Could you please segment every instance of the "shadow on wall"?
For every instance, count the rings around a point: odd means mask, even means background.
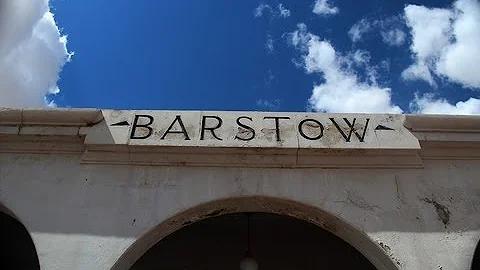
[[[6,213],[0,212],[0,269],[10,270],[11,269],[34,270],[39,270],[40,268],[39,262],[34,244],[28,232],[24,226],[14,218]]]

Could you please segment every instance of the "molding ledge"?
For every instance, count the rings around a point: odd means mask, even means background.
[[[447,133],[451,132],[458,133],[480,133],[480,116],[451,115],[417,115],[411,114],[409,115],[405,115],[405,119],[404,126],[413,132],[438,132]]]
[[[0,108],[0,153],[43,154],[70,154],[81,155],[83,164],[118,164],[176,166],[208,166],[294,168],[423,168],[423,160],[436,159],[461,160],[480,160],[480,116],[408,115],[396,115],[385,117],[381,115],[367,115],[370,117],[380,119],[396,119],[398,127],[402,127],[403,136],[410,136],[414,139],[407,144],[401,144],[396,141],[399,137],[393,138],[384,137],[382,146],[373,144],[366,147],[330,147],[319,148],[283,146],[279,147],[247,147],[208,145],[200,145],[168,146],[131,144],[125,138],[124,131],[110,128],[110,121],[105,116],[114,112],[121,118],[134,113],[133,111],[114,111],[90,109],[13,109]],[[310,114],[311,117],[326,117],[321,114]],[[232,112],[217,112],[228,117]],[[258,112],[244,112],[250,116]],[[289,113],[295,117],[304,116]],[[162,112],[151,111],[158,114]],[[359,114],[358,117],[366,117]]]
[[[92,126],[102,121],[103,117],[102,111],[98,109],[58,109],[54,108],[42,109],[28,108],[24,109],[8,108],[4,108],[0,107],[0,126],[19,126],[30,125],[53,126],[73,126],[77,127],[84,126]]]
[[[480,159],[480,116],[430,115],[407,115],[404,124],[415,136],[419,141],[421,146],[420,157],[425,160],[431,159],[444,160],[476,160]]]
[[[354,151],[327,149],[323,151],[312,151],[304,149],[268,148],[244,148],[194,147],[149,147],[127,146],[107,147],[89,146],[83,154],[82,162],[86,164],[95,164],[144,165],[151,166],[155,165],[176,166],[242,167],[285,168],[422,168],[423,164],[416,151],[408,150],[404,151],[398,150],[372,150],[359,149]]]

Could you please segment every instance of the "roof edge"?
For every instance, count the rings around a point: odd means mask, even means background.
[[[60,126],[92,126],[102,121],[103,117],[102,110],[98,109],[83,108],[74,108],[70,109],[60,108],[4,108],[0,107],[0,125],[13,125],[17,126],[26,125]]]
[[[405,119],[404,126],[413,132],[447,132],[470,133],[480,133],[480,116],[468,115],[415,115],[411,114],[409,115],[405,115]]]
[[[88,108],[6,108],[0,107],[0,125],[16,125],[14,126],[29,125],[60,126],[91,126],[103,121],[103,116],[102,109]],[[404,126],[414,132],[453,132],[480,133],[480,116],[462,115],[431,115],[405,114]],[[287,112],[291,114],[295,114],[295,112]],[[278,114],[283,112],[274,112]]]

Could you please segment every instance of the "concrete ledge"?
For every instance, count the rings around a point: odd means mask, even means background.
[[[16,125],[20,126],[25,125],[37,125],[60,126],[91,126],[101,121],[103,118],[101,110],[95,109],[57,109],[53,108],[43,109],[26,109],[4,108],[0,108],[0,126],[7,125]]]
[[[49,136],[27,135],[20,136],[2,135],[0,133],[0,153],[31,153],[48,154],[57,153],[80,154],[84,151],[85,147],[83,143],[83,138],[78,136],[61,136],[53,135]]]
[[[39,125],[64,126],[91,126],[101,122],[104,118],[102,111],[106,110],[84,108],[86,109],[42,108],[37,109],[31,108],[8,108],[0,107],[0,126]],[[452,132],[467,132],[480,133],[480,116],[432,115],[419,115],[412,114],[408,115],[404,115],[405,119],[403,125],[413,132],[431,131]],[[257,112],[243,112],[247,114],[255,113]],[[279,112],[278,114],[293,114]],[[125,111],[111,111],[120,113]],[[162,112],[160,111],[151,111],[154,112]],[[365,114],[357,114],[360,115],[367,115]],[[180,113],[183,111],[177,111]]]
[[[422,168],[422,159],[480,159],[480,116],[349,114],[234,112],[156,111],[132,111],[85,109],[16,109],[0,108],[0,152],[17,153],[82,153],[84,163],[156,165],[283,167],[362,168]],[[205,139],[200,136],[204,127],[216,127],[219,118],[223,120],[223,125],[216,130],[222,140],[217,140],[207,128]],[[179,116],[183,116],[183,124],[190,137],[185,141],[184,134],[178,134],[180,126],[177,120]],[[250,128],[256,131],[256,137],[251,140],[237,140],[238,135],[249,137]],[[149,133],[145,125],[151,125],[151,135],[148,139],[137,139]],[[284,117],[276,128],[273,117]],[[168,130],[173,131],[165,140],[161,138]],[[240,117],[247,127],[237,124]],[[208,123],[204,125],[205,116],[210,118]],[[282,138],[275,137],[280,130]],[[141,119],[136,119],[136,115],[143,115]],[[351,140],[346,138],[350,132]],[[150,116],[153,123],[148,123]],[[131,132],[136,123],[137,128]]]
[[[395,150],[380,150],[376,149],[368,150],[333,151],[328,149],[324,151],[302,150],[287,148],[257,148],[199,147],[151,147],[123,146],[88,146],[82,157],[82,163],[89,164],[102,164],[160,166],[184,166],[207,167],[251,167],[284,168],[423,168],[423,163],[416,151],[408,150],[403,151]]]
[[[439,160],[476,160],[480,159],[480,116],[422,115],[407,115],[405,119],[405,126],[412,131],[419,141],[421,146],[421,150],[419,154],[423,160],[434,159]]]
[[[464,132],[473,133],[480,133],[480,116],[475,116],[441,115],[405,115],[405,127],[414,132],[455,132],[460,133]]]

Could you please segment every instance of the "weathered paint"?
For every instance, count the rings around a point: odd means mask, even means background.
[[[291,215],[316,224],[332,232],[353,245],[380,269],[469,269],[473,254],[480,236],[480,117],[386,115],[349,115],[355,118],[370,119],[371,133],[367,133],[363,145],[357,139],[349,145],[339,132],[331,129],[327,141],[315,145],[302,144],[298,130],[298,123],[307,117],[326,123],[330,117],[342,119],[343,115],[302,114],[271,114],[292,117],[291,133],[278,144],[275,133],[270,131],[271,140],[258,138],[250,147],[234,140],[238,130],[235,119],[242,115],[261,120],[266,114],[248,113],[207,112],[232,121],[217,133],[225,140],[209,139],[202,143],[199,136],[203,112],[186,112],[69,110],[0,110],[0,203],[20,220],[31,234],[37,249],[42,269],[128,269],[147,249],[166,235],[202,218],[227,213],[247,211],[261,211]],[[131,122],[135,114],[149,114],[159,118],[185,114],[185,127],[196,124],[195,143],[183,140],[160,140],[162,134],[142,143],[132,141],[129,126],[110,126],[121,121]],[[389,133],[376,134],[388,130],[374,130],[379,124],[395,129]],[[254,126],[259,135],[264,128]],[[173,118],[165,120],[167,129]]]

